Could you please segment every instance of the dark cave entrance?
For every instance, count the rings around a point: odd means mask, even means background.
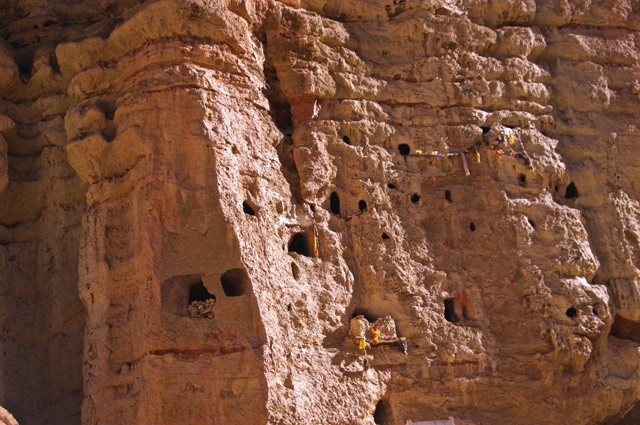
[[[225,295],[229,297],[241,296],[244,295],[249,286],[249,278],[246,272],[238,267],[227,271],[220,278],[221,285]]]
[[[209,299],[216,299],[216,297],[207,290],[202,281],[198,281],[198,282],[191,284],[189,288],[189,292],[188,303],[195,301],[205,301]]]
[[[611,330],[610,334],[617,338],[630,340],[640,344],[640,322],[633,321],[625,318],[618,314],[616,314]]]

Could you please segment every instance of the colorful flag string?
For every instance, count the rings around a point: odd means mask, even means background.
[[[510,146],[514,141],[513,132],[510,128],[498,125],[491,128],[483,137],[482,141],[478,141],[462,151],[445,153],[434,151],[427,153],[417,149],[414,154],[409,154],[412,156],[424,157],[428,159],[439,158],[445,158],[452,159],[460,155],[461,157],[466,176],[470,176],[466,155],[468,153],[474,153],[478,163],[482,162],[478,148],[484,143],[490,147],[491,152],[501,158],[504,156],[518,160],[522,160],[529,169],[533,169],[531,160],[523,146],[521,151],[516,151]],[[505,148],[498,148],[502,144]]]

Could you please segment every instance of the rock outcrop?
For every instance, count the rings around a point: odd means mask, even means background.
[[[0,401],[23,425],[64,424],[396,424],[454,418],[457,424],[592,424],[634,420],[640,395],[640,185],[640,130],[640,4],[631,0],[419,0],[246,0],[60,1],[6,0],[0,3],[0,320],[2,334]],[[349,334],[350,320],[360,314],[370,322],[391,315],[408,353],[389,343],[368,348],[366,357]],[[498,124],[512,130],[511,147],[482,142]]]

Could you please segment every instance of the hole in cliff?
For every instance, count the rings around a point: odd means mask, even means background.
[[[385,240],[387,240],[391,238],[385,233],[382,234],[382,239]]]
[[[25,82],[29,80],[33,71],[34,51],[30,49],[28,50],[22,50],[21,54],[17,59],[17,64],[20,76],[23,80]]]
[[[291,268],[294,279],[297,280],[299,279],[299,268],[296,264],[292,262],[291,264]]]
[[[49,58],[49,63],[52,69],[55,73],[60,74],[61,70],[55,52],[52,52]]]
[[[592,311],[593,315],[597,317],[598,315],[597,311],[595,307],[592,307]]]
[[[246,201],[244,202],[243,203],[243,212],[248,215],[255,216],[255,212],[253,208],[251,207],[247,201]]]
[[[449,190],[445,190],[445,198],[448,202],[452,202],[451,192]]]
[[[576,308],[572,307],[571,307],[567,309],[566,312],[567,317],[573,318],[577,316],[577,312]]]
[[[410,151],[410,148],[408,144],[400,144],[398,147],[399,153],[404,156],[409,155]]]
[[[195,293],[192,296],[192,287],[196,287],[201,284],[204,289],[201,276],[197,274],[185,275],[173,277],[164,281],[161,287],[161,299],[163,310],[168,313],[180,316],[188,316],[187,307]]]
[[[525,174],[519,174],[518,179],[519,179],[519,183],[521,186],[525,186],[526,184],[526,178]]]
[[[188,303],[195,301],[205,301],[209,299],[216,299],[215,295],[208,292],[202,281],[194,283],[189,286],[189,294]]]
[[[227,271],[221,276],[220,281],[225,295],[229,297],[241,296],[245,293],[249,286],[249,278],[246,272],[238,267]]]
[[[358,203],[358,208],[361,210],[365,210],[367,209],[367,205],[366,201],[362,200],[361,199]]]
[[[287,309],[290,313],[292,310],[292,305],[290,302],[287,306]]]
[[[111,142],[115,139],[117,135],[117,131],[114,129],[112,129],[104,128],[101,133],[106,142]]]
[[[565,199],[574,199],[579,197],[578,189],[577,188],[574,183],[575,182],[571,182],[567,187],[565,191]]]
[[[377,404],[373,414],[374,419],[374,423],[378,425],[385,425],[389,423],[390,415],[390,407],[389,403],[385,400],[380,400]]]
[[[414,193],[411,197],[411,202],[414,203],[418,203],[419,199],[420,201],[420,197],[419,195]]]
[[[537,228],[536,227],[534,221],[530,219],[527,219],[529,224],[530,224],[533,229]]]
[[[557,193],[559,190],[559,185],[556,184],[554,187],[554,189]]]
[[[349,137],[345,135],[342,138],[342,139],[346,144],[351,145],[351,142]]]
[[[377,314],[371,310],[363,307],[359,307],[354,310],[352,314],[352,318],[362,315],[368,322],[373,323],[378,318]]]
[[[288,252],[294,252],[306,256],[310,256],[310,252],[308,242],[306,237],[304,233],[296,233],[291,239],[288,246]]]
[[[471,222],[469,227],[472,232],[474,232],[476,229],[476,227],[474,223],[472,222]]]
[[[388,186],[387,187],[390,189],[396,189],[396,186],[394,184],[390,183],[386,185]]]
[[[490,127],[483,126],[479,127],[482,129],[482,134],[486,134],[490,131]]]
[[[460,319],[456,312],[455,311],[455,303],[453,298],[448,298],[444,300],[444,315],[446,320],[452,323],[457,323]]]
[[[97,103],[97,106],[104,115],[107,120],[113,120],[115,115],[116,107],[114,103],[109,101],[103,100],[102,100]]]
[[[340,200],[338,195],[336,192],[332,192],[330,196],[330,209],[333,214],[338,215],[340,214]]]
[[[640,322],[636,322],[625,318],[616,313],[611,330],[611,335],[617,338],[629,340],[640,343]]]

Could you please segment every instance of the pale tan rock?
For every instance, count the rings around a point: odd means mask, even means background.
[[[1,421],[3,425],[18,425],[18,423],[12,415],[7,410],[2,407],[0,407],[0,421]]]

